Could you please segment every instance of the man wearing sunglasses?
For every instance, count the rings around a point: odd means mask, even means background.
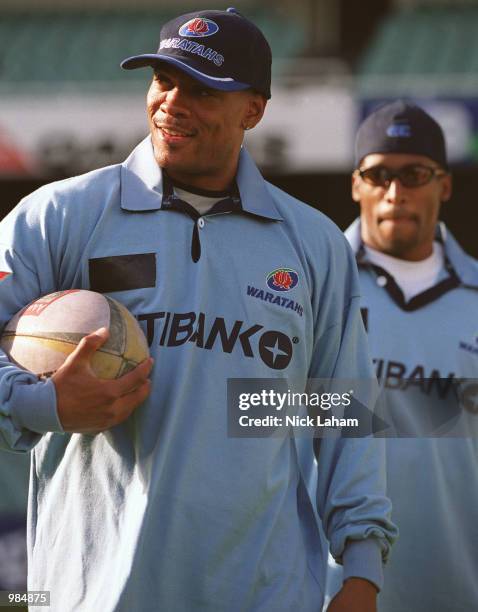
[[[394,430],[387,442],[387,468],[389,492],[400,537],[386,573],[385,587],[379,598],[379,609],[385,612],[442,612],[478,609],[478,439],[464,430],[454,439],[446,408],[452,405],[455,379],[476,379],[478,370],[478,268],[475,261],[466,255],[438,217],[441,205],[451,197],[452,181],[448,170],[444,137],[440,125],[419,107],[398,101],[382,107],[367,117],[359,128],[356,144],[356,167],[352,177],[352,197],[360,206],[360,216],[345,233],[357,257],[362,291],[362,312],[367,328],[377,375],[386,394],[386,414]],[[462,417],[475,431],[478,415],[471,401],[460,407]]]

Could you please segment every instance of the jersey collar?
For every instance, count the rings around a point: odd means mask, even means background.
[[[443,222],[438,222],[436,230],[436,239],[443,245],[445,257],[450,263],[460,280],[461,285],[471,288],[478,289],[478,263],[464,251]],[[361,235],[361,225],[359,217],[350,225],[345,234],[359,262],[365,261],[365,255]]]
[[[165,195],[165,187],[162,173],[154,157],[151,140],[149,136],[136,147],[128,158],[121,166],[121,208],[133,212],[160,210],[163,206]],[[242,148],[240,154],[238,170],[236,180],[241,202],[242,210],[253,215],[272,220],[282,221],[283,220],[275,205],[274,201],[268,190],[267,185],[252,159],[246,150]]]
[[[443,222],[440,222],[437,226],[437,239],[441,241],[444,246],[445,253],[451,262],[461,280],[462,284],[468,287],[478,289],[478,262],[466,253],[459,244]]]

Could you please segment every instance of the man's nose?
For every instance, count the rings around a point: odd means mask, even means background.
[[[187,117],[190,113],[189,106],[187,101],[187,97],[184,92],[179,86],[175,86],[167,91],[164,99],[160,106],[161,110],[165,113],[177,117]]]
[[[405,199],[405,192],[404,188],[399,179],[396,177],[391,180],[387,189],[386,190],[386,199],[388,202],[397,204],[403,202]]]

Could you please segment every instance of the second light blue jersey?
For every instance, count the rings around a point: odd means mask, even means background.
[[[468,429],[455,431],[447,418],[448,406],[456,405],[454,398],[457,379],[478,379],[478,267],[476,262],[466,255],[442,224],[438,236],[444,245],[445,265],[436,286],[404,303],[389,273],[370,264],[361,249],[360,227],[357,221],[346,233],[358,257],[362,297],[362,312],[367,325],[372,355],[378,376],[385,388],[390,417],[401,424],[401,433],[411,437],[404,439],[386,439],[388,491],[392,500],[394,515],[400,530],[400,536],[385,574],[385,586],[379,598],[379,609],[384,612],[461,612],[478,609],[478,445],[477,430],[478,412],[471,396],[464,404],[461,419]],[[447,436],[457,432],[459,437],[438,437],[440,431]]]

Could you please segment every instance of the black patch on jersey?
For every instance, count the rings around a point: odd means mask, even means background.
[[[145,253],[141,254],[123,255],[90,259],[89,264],[90,290],[102,293],[107,293],[119,291],[139,289],[151,287],[155,287],[156,283],[156,266],[155,253]]]

